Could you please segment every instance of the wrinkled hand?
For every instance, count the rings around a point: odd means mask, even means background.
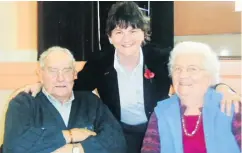
[[[74,145],[73,144],[67,144],[58,149],[51,153],[72,153],[72,152]],[[79,144],[75,144],[75,146],[79,147],[80,149],[80,153],[84,153],[84,150],[81,144],[77,143]]]
[[[33,94],[30,94],[34,97],[39,93],[42,87],[42,84],[40,83],[34,83],[36,84],[26,85],[24,88],[24,92],[29,93],[31,92]]]
[[[96,136],[96,133],[87,129],[83,128],[75,128],[70,130],[72,135],[72,141],[75,142],[79,142],[83,141],[89,137],[92,136]]]
[[[72,153],[73,145],[71,144],[67,144],[58,149],[51,153]]]
[[[230,116],[232,111],[232,105],[234,105],[235,109],[235,113],[238,113],[240,108],[241,102],[241,98],[238,94],[234,93],[233,94],[231,93],[229,94],[224,94],[224,97],[221,103],[221,111],[225,113],[225,111],[227,115]]]
[[[221,111],[225,113],[229,116],[233,113],[231,113],[232,111],[232,105],[236,106],[235,107],[235,112],[238,113],[240,109],[241,105],[241,96],[238,94],[225,87],[225,88],[224,87],[216,89],[218,91],[222,93],[223,94],[223,98],[221,104]]]

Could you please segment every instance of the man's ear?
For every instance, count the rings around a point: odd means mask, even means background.
[[[76,63],[75,61],[73,68],[74,66],[74,80],[76,80],[78,78],[77,75],[78,72],[77,69],[78,68]]]
[[[42,77],[43,73],[42,75],[43,71],[39,64],[38,65],[36,72],[36,73],[38,77],[39,82],[43,83]]]
[[[77,74],[78,73],[75,68],[74,73],[74,80],[78,79]]]

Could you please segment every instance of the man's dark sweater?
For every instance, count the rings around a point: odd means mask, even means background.
[[[49,153],[65,145],[65,140],[61,131],[66,129],[92,127],[98,136],[90,137],[83,141],[81,143],[86,153],[124,153],[126,150],[125,140],[120,126],[107,107],[102,103],[100,99],[90,92],[74,92],[75,99],[72,104],[68,125],[67,128],[61,116],[54,106],[50,103],[45,95],[41,91],[35,98],[27,94],[22,92],[10,102],[6,116],[5,131],[3,149],[4,153]]]

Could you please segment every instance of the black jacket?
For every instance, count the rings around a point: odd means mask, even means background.
[[[115,50],[100,52],[94,55],[93,55],[92,59],[88,60],[83,69],[83,70],[78,73],[78,78],[75,82],[74,90],[94,90],[96,87],[102,101],[106,104],[117,119],[120,120],[120,102],[118,86],[117,73],[114,67],[114,56]],[[143,71],[145,70],[145,66],[154,73],[155,73],[155,77],[152,79],[146,79],[143,74],[143,82],[145,110],[148,120],[154,108],[159,100],[162,100],[168,97],[168,94],[171,83],[171,79],[168,76],[168,71],[167,64],[169,56],[170,49],[164,49],[162,50],[157,47],[153,45],[147,45],[142,48],[144,58],[144,62]]]

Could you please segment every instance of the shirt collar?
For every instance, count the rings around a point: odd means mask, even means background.
[[[59,104],[63,104],[62,103],[50,94],[48,93],[44,87],[43,86],[42,91],[43,93],[51,103]],[[65,102],[65,104],[69,104],[70,103],[75,99],[73,91],[72,90],[72,94],[69,100]]]
[[[123,69],[121,63],[120,65],[117,53],[117,50],[115,50],[114,59],[114,68],[117,69]],[[140,55],[139,60],[139,62],[137,66],[138,67],[139,66],[143,66],[144,57],[143,56],[142,48],[140,46],[140,52],[139,57]]]

